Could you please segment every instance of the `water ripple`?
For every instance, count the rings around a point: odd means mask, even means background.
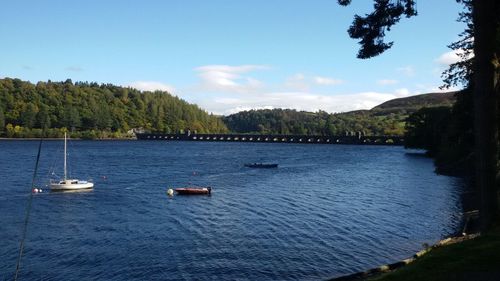
[[[44,193],[35,195],[22,271],[22,279],[68,280],[317,280],[354,272],[409,256],[421,249],[423,243],[431,243],[455,231],[459,225],[460,207],[459,197],[462,183],[457,179],[434,175],[430,159],[405,156],[403,148],[391,147],[214,143],[153,142],[98,142],[82,141],[73,143],[73,155],[79,159],[72,169],[94,177],[96,189],[86,193]],[[9,175],[0,187],[0,211],[2,218],[0,249],[0,278],[10,279],[13,272],[26,200],[36,142],[0,141],[0,150],[3,154],[0,170]],[[184,186],[190,183],[213,186],[213,196],[187,197],[183,196],[167,197],[165,192],[168,187]],[[44,145],[41,170],[48,171],[51,160],[60,143],[48,142]],[[243,167],[243,163],[257,161],[280,163],[279,169],[251,169]],[[39,178],[42,187],[47,178]]]

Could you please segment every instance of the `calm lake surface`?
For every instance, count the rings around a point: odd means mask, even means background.
[[[435,175],[432,160],[409,153],[401,147],[326,145],[137,141],[71,141],[69,147],[70,171],[79,179],[94,178],[95,189],[89,192],[69,193],[50,193],[47,189],[34,197],[22,264],[20,280],[320,280],[351,273],[406,258],[423,248],[423,243],[432,243],[457,231],[460,225],[460,195],[465,185],[460,179]],[[38,145],[38,141],[0,141],[0,280],[11,280],[14,272]],[[62,141],[46,141],[43,145],[37,185],[47,185],[51,171],[55,166],[57,175],[62,175]],[[212,196],[166,196],[166,188],[184,186],[190,183],[213,186]],[[246,162],[279,162],[278,169],[254,169],[243,167]]]

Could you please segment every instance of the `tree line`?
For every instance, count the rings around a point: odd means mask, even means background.
[[[456,92],[457,99],[455,103],[452,107],[447,107],[443,106],[430,108],[426,107],[419,110],[409,116],[406,121],[405,146],[411,148],[425,149],[428,156],[435,158],[436,171],[443,174],[464,176],[469,178],[473,176],[474,143],[472,93],[470,89]]]
[[[135,128],[164,133],[175,132],[189,128],[201,133],[222,133],[228,130],[219,117],[208,113],[198,107],[164,91],[144,92],[131,88],[112,85],[84,82],[78,82],[74,83],[69,79],[63,82],[39,82],[35,84],[17,79],[5,78],[0,80],[0,135],[7,137],[40,137],[43,131],[46,137],[60,137],[65,130],[73,131],[73,136],[88,138],[113,137],[125,137],[128,131]]]
[[[300,111],[289,109],[267,109],[263,110],[253,110],[245,111],[223,117],[224,122],[230,131],[240,133],[308,135],[348,135],[352,134],[375,135],[403,135],[406,115],[400,112],[385,114],[367,110],[362,110],[343,113],[335,113],[331,114],[324,111],[312,112]]]
[[[405,131],[405,118],[424,104],[436,103],[434,93],[406,99],[395,100],[371,110],[361,110],[342,113],[328,113],[324,111],[310,112],[289,109],[255,110],[245,111],[223,117],[208,114],[197,106],[162,91],[150,92],[141,92],[135,89],[107,84],[83,82],[73,82],[69,79],[63,82],[39,82],[35,84],[17,79],[5,78],[0,80],[0,137],[40,137],[43,131],[45,137],[61,137],[64,131],[71,131],[73,137],[88,138],[121,138],[132,137],[127,132],[133,128],[156,133],[171,133],[189,130],[199,133],[247,133],[270,134],[317,135],[350,135],[354,134],[373,135],[403,135]],[[441,98],[438,102],[453,103],[449,98]]]

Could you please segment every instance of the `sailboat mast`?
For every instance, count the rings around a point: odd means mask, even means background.
[[[68,179],[67,178],[67,163],[66,165],[67,159],[67,146],[66,133],[65,131],[64,138],[64,180]]]

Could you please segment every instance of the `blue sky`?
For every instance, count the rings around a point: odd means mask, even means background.
[[[439,73],[457,58],[446,46],[457,39],[464,25],[455,21],[462,8],[455,0],[418,0],[418,17],[404,19],[387,34],[387,39],[395,42],[394,47],[381,56],[368,60],[357,59],[358,44],[346,34],[355,13],[363,14],[372,10],[372,1],[354,0],[350,7],[342,7],[332,0],[199,0],[131,1],[123,0],[27,1],[4,1],[0,14],[0,77],[12,77],[33,82],[51,80],[93,81],[134,87],[143,90],[161,89],[166,90],[213,113],[228,114],[251,108],[294,108],[300,110],[337,112],[370,108],[389,99],[436,91],[442,83]]]

